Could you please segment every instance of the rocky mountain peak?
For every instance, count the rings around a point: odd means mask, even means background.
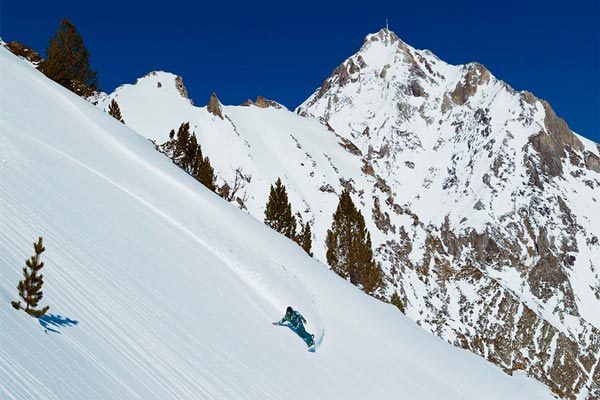
[[[379,41],[386,45],[393,45],[397,44],[400,45],[404,45],[404,42],[392,31],[387,28],[383,28],[376,33],[367,35],[363,41],[363,45],[370,42]]]
[[[386,29],[368,36],[360,50],[335,68],[330,77],[296,110],[298,114],[314,118],[335,131],[342,143],[351,143],[365,166],[362,171],[378,181],[365,200],[365,212],[371,212],[376,229],[384,236],[376,252],[390,268],[385,273],[409,310],[416,305],[414,317],[431,331],[512,371],[517,363],[565,398],[581,392],[600,393],[597,382],[584,378],[600,372],[588,362],[583,368],[571,368],[599,350],[600,342],[600,321],[591,310],[599,306],[600,284],[597,271],[600,254],[597,229],[600,219],[585,211],[597,208],[600,165],[598,145],[576,135],[548,104],[528,92],[518,92],[494,77],[487,68],[476,62],[455,66],[445,63],[430,52],[413,48]],[[519,348],[547,348],[552,357],[519,354]],[[532,331],[509,343],[499,339],[504,335],[514,335],[512,329]],[[467,301],[455,305],[462,311],[453,316],[446,305],[457,303],[455,290]],[[463,284],[474,288],[483,297],[472,299],[459,287]],[[577,279],[586,275],[593,283],[583,284]],[[427,295],[416,288],[424,281]],[[567,369],[573,372],[568,376],[555,373]],[[546,336],[535,333],[537,328],[549,332]],[[469,313],[476,308],[481,313],[478,318]],[[489,324],[491,315],[502,324]],[[517,320],[507,309],[518,312]],[[400,221],[410,216],[411,224]],[[562,342],[555,349],[552,340]]]

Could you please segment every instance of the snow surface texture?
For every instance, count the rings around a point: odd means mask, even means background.
[[[291,242],[205,189],[154,149],[149,141],[48,79],[0,47],[0,398],[12,399],[281,399],[369,398],[456,399],[551,399],[548,388],[522,375],[510,377],[481,358],[449,345],[421,329],[397,310],[366,295],[330,271]],[[33,241],[44,236],[44,304],[52,306],[48,317],[39,321],[13,309],[8,302],[18,299],[16,287],[25,259],[31,255]],[[271,326],[291,303],[307,317],[309,332],[326,331],[323,343],[315,354],[307,352],[302,341],[287,328]]]
[[[325,261],[324,239],[342,187],[350,185],[354,201],[362,212],[372,235],[375,255],[386,273],[386,287],[378,294],[388,297],[396,291],[406,306],[407,315],[429,331],[511,369],[526,368],[559,392],[586,397],[589,385],[597,387],[600,316],[600,278],[598,272],[600,215],[598,209],[600,176],[586,160],[598,159],[599,146],[576,135],[566,158],[543,158],[531,145],[533,136],[551,137],[552,110],[528,92],[516,92],[477,63],[455,66],[445,63],[427,50],[415,50],[386,29],[367,37],[360,51],[342,63],[297,111],[305,119],[283,109],[219,105],[224,118],[192,105],[176,88],[176,75],[156,71],[110,94],[99,106],[105,110],[112,99],[118,100],[126,125],[158,143],[166,142],[169,132],[188,120],[219,178],[218,185],[233,181],[233,170],[240,167],[251,179],[244,204],[250,214],[262,221],[270,186],[280,176],[286,186],[293,209],[313,225],[313,250],[317,259]],[[564,173],[558,176],[544,175],[545,161],[560,164]],[[540,175],[537,186],[532,181],[534,173]]]

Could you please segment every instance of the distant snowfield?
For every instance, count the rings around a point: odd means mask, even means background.
[[[149,141],[51,81],[0,47],[0,399],[292,399],[553,399],[547,387],[522,375],[509,376],[481,358],[430,335],[392,307],[367,296],[307,255],[296,245],[205,189],[154,149]],[[46,334],[40,322],[12,308],[9,301],[18,299],[17,286],[25,259],[32,255],[32,243],[40,236],[45,237],[44,304],[51,305]],[[326,332],[318,352],[308,353],[304,344],[290,329],[270,325],[281,317],[286,305],[294,306],[307,318],[310,333]]]

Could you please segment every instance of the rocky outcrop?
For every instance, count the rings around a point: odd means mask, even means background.
[[[400,263],[413,270],[428,286],[425,302],[430,305],[430,311],[421,322],[442,337],[455,337],[454,344],[474,352],[500,366],[509,373],[517,369],[522,369],[546,384],[561,398],[574,398],[576,394],[586,389],[597,395],[599,391],[598,382],[593,383],[581,378],[599,373],[598,352],[600,348],[600,330],[582,321],[582,334],[577,338],[566,335],[533,310],[514,293],[477,266],[493,265],[508,253],[520,249],[519,242],[509,238],[495,239],[489,234],[478,234],[473,231],[457,237],[451,230],[447,218],[439,232],[442,245],[429,245],[422,265],[415,264],[408,259],[408,253],[400,253],[396,255]],[[529,283],[542,286],[540,290],[547,291],[542,297],[555,292],[554,280],[559,286],[567,281],[565,273],[557,268],[558,261],[555,257],[554,263],[539,262],[532,270],[543,269],[535,274],[544,276],[529,276]],[[460,309],[460,322],[451,320],[446,304]],[[430,231],[428,243],[436,243],[437,230]],[[402,292],[410,292],[414,288],[405,286],[406,280],[400,279],[399,283],[404,286]],[[548,251],[548,245],[541,242],[542,251]],[[448,266],[463,265],[459,270]],[[544,260],[549,257],[546,253],[540,260]],[[464,294],[457,298],[456,291]],[[513,255],[514,263],[520,259]],[[410,304],[410,300],[405,297],[404,301]],[[469,296],[469,292],[478,295]]]
[[[410,314],[415,305],[414,293],[419,286],[418,299],[428,306],[420,310],[416,322],[443,338],[451,337],[453,344],[471,351],[500,366],[509,374],[516,370],[522,370],[549,386],[559,398],[575,399],[578,393],[588,393],[588,399],[595,399],[600,393],[598,377],[600,373],[600,330],[580,319],[580,332],[577,336],[565,334],[487,272],[486,268],[504,268],[509,265],[518,266],[523,257],[519,255],[523,242],[528,243],[527,227],[513,237],[502,237],[500,230],[491,227],[488,233],[480,234],[471,229],[458,236],[452,232],[448,216],[441,227],[419,225],[427,231],[426,250],[421,260],[414,261],[410,256],[414,244],[404,227],[400,227],[401,241],[389,241],[376,250],[382,259],[394,265],[388,273],[389,282]],[[527,267],[522,266],[520,270],[528,276],[528,281],[544,292],[541,297],[557,293],[556,288],[568,281],[557,257],[547,264],[553,250],[545,231],[538,235],[538,250],[542,255],[537,265],[532,268],[533,274],[527,274]],[[388,231],[392,224],[376,199],[372,210],[376,226],[383,231]],[[415,285],[413,276],[424,285]],[[450,309],[459,309],[458,315],[451,313]],[[504,260],[501,266],[498,260]]]
[[[600,173],[600,157],[593,153],[585,150],[584,154],[585,166],[588,170],[594,171]],[[600,154],[600,150],[599,148],[599,152]]]
[[[12,41],[5,44],[6,48],[14,54],[27,60],[36,65],[42,61],[43,59],[41,55],[28,46],[26,46],[20,42],[16,41]]]
[[[286,107],[275,101],[267,99],[262,96],[259,95],[255,102],[251,99],[249,99],[245,102],[240,105],[243,106],[249,106],[253,105],[260,108],[270,108],[283,109],[287,109]]]
[[[183,79],[179,76],[178,75],[175,79],[175,85],[177,90],[181,96],[189,100],[192,106],[193,105],[194,105],[193,101],[189,98],[187,89],[183,83]]]
[[[542,170],[551,177],[559,176],[563,173],[562,161],[567,155],[567,150],[573,150],[578,152],[582,152],[584,148],[580,140],[576,137],[562,118],[557,117],[550,105],[546,101],[541,101],[545,111],[545,116],[544,120],[545,130],[531,137],[529,141],[535,150],[539,153],[542,163]]]
[[[462,105],[466,103],[470,97],[477,93],[478,87],[488,82],[491,76],[488,70],[482,65],[478,63],[471,63],[466,66],[466,73],[464,73],[463,78],[459,81],[450,95],[455,104]]]
[[[268,107],[279,109],[285,108],[282,105],[272,100],[267,99],[259,95],[254,103],[255,106],[262,108],[270,108]]]
[[[409,237],[404,231],[402,243],[389,242],[377,250],[396,265],[401,267],[390,272],[395,292],[404,294],[399,298],[409,309],[414,306],[407,294],[416,289],[407,277],[413,274],[427,286],[426,293],[421,293],[421,300],[430,307],[417,322],[442,337],[453,337],[453,344],[471,351],[502,367],[509,374],[516,370],[523,370],[547,385],[561,398],[574,399],[576,394],[589,390],[590,398],[595,398],[600,392],[597,380],[584,378],[597,376],[600,371],[598,352],[600,348],[600,330],[582,321],[582,333],[577,337],[567,336],[551,324],[519,298],[515,293],[506,288],[477,265],[493,264],[507,244],[498,245],[489,234],[480,235],[472,231],[466,235],[457,236],[452,232],[447,218],[439,231],[430,226],[424,258],[416,264],[409,256],[412,249]],[[470,291],[477,293],[477,298],[456,294]],[[389,224],[381,217],[383,213],[379,209],[376,214],[380,223]],[[450,312],[450,308],[459,309],[458,317]],[[513,244],[513,249],[519,248]]]
[[[207,111],[217,116],[223,120],[224,119],[222,111],[221,104],[218,99],[215,93],[212,93],[212,94],[208,103],[207,107]]]

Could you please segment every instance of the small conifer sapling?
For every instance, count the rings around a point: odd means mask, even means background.
[[[34,244],[34,249],[36,254],[26,261],[26,267],[23,268],[24,279],[19,282],[17,288],[19,291],[19,295],[26,305],[24,309],[20,301],[15,301],[11,302],[12,306],[17,310],[22,309],[27,313],[32,316],[39,318],[46,314],[50,307],[46,306],[40,309],[36,309],[39,302],[43,297],[42,287],[44,282],[43,275],[39,271],[44,267],[44,263],[40,259],[41,255],[45,250],[42,237],[39,237],[38,242]]]

